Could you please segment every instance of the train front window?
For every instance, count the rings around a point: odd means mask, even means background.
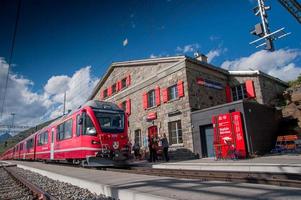
[[[103,132],[112,133],[120,133],[124,131],[124,113],[120,113],[102,112],[95,112],[95,114],[100,124],[100,126]]]
[[[84,114],[84,122],[83,135],[96,135],[96,130],[94,126],[90,117],[86,114]]]

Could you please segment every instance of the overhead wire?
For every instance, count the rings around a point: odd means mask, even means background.
[[[15,45],[17,30],[19,22],[20,15],[21,1],[22,0],[18,0],[17,7],[17,14],[14,29],[12,39],[11,47],[9,55],[8,63],[8,67],[7,72],[5,83],[3,95],[3,98],[1,106],[0,116],[0,120],[1,120],[3,115],[5,103],[7,93],[9,77],[10,69],[12,61]]]

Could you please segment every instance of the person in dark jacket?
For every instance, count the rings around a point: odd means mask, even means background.
[[[163,149],[163,155],[166,162],[170,161],[169,160],[168,151],[169,145],[168,140],[165,133],[164,132],[163,137],[161,140],[162,145]]]

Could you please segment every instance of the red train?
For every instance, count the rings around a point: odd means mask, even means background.
[[[77,110],[59,119],[33,134],[2,154],[1,159],[39,160],[44,161],[65,161],[86,166],[109,166],[126,163],[130,156],[130,149],[128,135],[128,121],[125,112],[113,103],[94,100],[88,102]]]

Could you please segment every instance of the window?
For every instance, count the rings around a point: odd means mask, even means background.
[[[34,141],[32,137],[31,139],[27,140],[26,143],[26,149],[31,149],[33,146],[33,142],[34,144],[33,140]]]
[[[171,144],[179,144],[183,143],[182,133],[181,120],[177,120],[179,121],[170,122],[168,123],[169,133],[169,141],[171,141]]]
[[[233,101],[235,101],[247,98],[246,86],[245,84],[242,84],[238,85],[234,87],[231,88],[232,92]]]
[[[105,89],[103,92],[103,98],[109,97],[108,96],[108,89]]]
[[[174,85],[168,88],[168,100],[173,100],[178,98],[178,90],[177,85]]]
[[[20,151],[24,150],[23,149],[23,143],[21,143],[20,146]]]
[[[90,117],[85,113],[83,114],[84,116],[84,120],[83,127],[84,125],[83,131],[83,135],[96,135],[96,130],[94,126]]]
[[[48,131],[43,133],[42,133],[38,135],[38,146],[40,146],[48,143]]]
[[[76,136],[80,136],[81,132],[81,123],[82,125],[81,120],[82,120],[80,115],[79,113],[76,117]]]
[[[141,137],[141,129],[137,129],[136,131],[135,129],[134,135],[135,133],[134,138],[135,139],[134,142],[139,144],[140,148],[142,144],[140,143],[142,142]]]
[[[58,133],[58,140],[62,140],[67,139],[72,137],[72,119],[69,120],[57,126],[59,127],[57,129]]]
[[[102,131],[108,133],[120,133],[124,131],[124,113],[114,112],[95,112],[95,114],[98,120]]]
[[[153,107],[156,105],[155,98],[155,90],[150,90],[152,91],[149,91],[147,95],[148,101],[148,108]]]
[[[115,82],[112,86],[112,94],[116,93],[117,89],[116,84]]]
[[[125,78],[121,80],[121,89],[126,87],[127,86],[126,79],[127,78]]]

